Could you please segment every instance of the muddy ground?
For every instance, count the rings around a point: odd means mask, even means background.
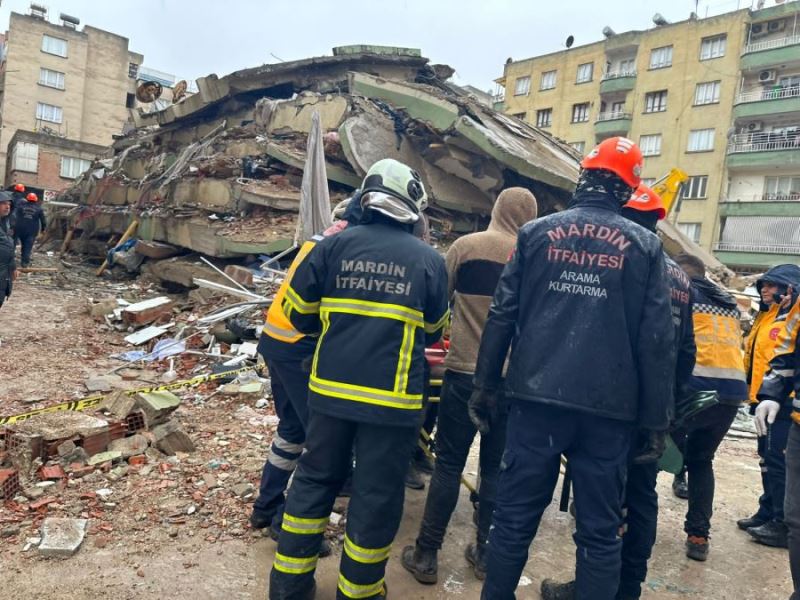
[[[115,507],[92,513],[105,528],[91,530],[78,554],[66,559],[44,559],[33,550],[22,552],[26,537],[34,534],[43,514],[67,515],[89,509],[69,507],[78,492],[25,518],[19,535],[0,540],[0,571],[4,575],[2,597],[18,600],[191,598],[202,599],[265,598],[268,572],[276,544],[246,529],[250,499],[233,498],[222,484],[216,494],[197,485],[214,455],[230,462],[230,481],[257,483],[259,458],[267,453],[272,427],[244,426],[230,415],[243,403],[234,399],[195,403],[179,410],[179,419],[199,441],[197,456],[185,457],[167,474],[130,473],[114,490],[119,494]],[[122,348],[118,333],[100,330],[84,311],[87,297],[114,295],[108,284],[68,275],[66,280],[40,275],[22,276],[10,301],[0,311],[0,415],[25,406],[41,406],[81,394],[85,377],[117,365],[108,355]],[[694,598],[743,600],[786,599],[790,594],[787,552],[757,545],[735,527],[735,520],[750,514],[755,508],[760,483],[754,440],[731,439],[724,442],[716,462],[717,488],[710,560],[702,565],[684,557],[682,524],[686,503],[672,496],[667,475],[660,476],[661,508],[659,531],[644,599]],[[426,492],[408,491],[403,523],[394,545],[387,577],[393,599],[478,598],[480,587],[466,567],[462,553],[474,534],[467,494],[463,492],[440,557],[440,584],[423,588],[398,564],[402,546],[413,542],[421,516]],[[552,505],[545,516],[517,597],[524,599],[539,598],[538,585],[543,577],[568,578],[574,569],[573,520]],[[322,559],[318,570],[319,600],[335,597],[335,573],[342,548],[336,547],[334,557]],[[195,501],[201,510],[183,520],[168,515],[183,503]],[[0,507],[0,523],[16,514],[6,506]],[[81,489],[90,490],[105,484],[88,481]]]

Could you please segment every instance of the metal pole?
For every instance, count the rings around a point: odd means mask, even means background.
[[[201,260],[213,269],[218,273],[227,279],[231,282],[241,290],[248,293],[252,293],[238,282],[229,276],[210,262],[207,258],[200,256]]]

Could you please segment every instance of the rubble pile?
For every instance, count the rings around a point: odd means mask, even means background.
[[[333,49],[335,55],[270,65],[236,72],[219,79],[215,74],[198,80],[199,93],[158,112],[133,115],[137,128],[115,140],[112,157],[99,162],[59,198],[53,227],[68,238],[68,249],[104,255],[107,241],[125,231],[134,218],[139,222],[135,237],[148,243],[135,245],[134,251],[151,260],[165,257],[160,253],[188,250],[219,258],[276,253],[290,246],[295,231],[307,137],[314,112],[320,116],[332,204],[347,197],[358,187],[371,163],[390,156],[413,166],[422,176],[431,200],[430,214],[434,235],[473,231],[489,216],[497,193],[509,185],[523,185],[536,193],[543,214],[565,207],[577,176],[579,156],[569,145],[521,121],[489,109],[446,80],[454,71],[443,65],[431,65],[417,50],[358,46]]]

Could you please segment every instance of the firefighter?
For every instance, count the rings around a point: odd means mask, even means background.
[[[37,195],[31,192],[25,198],[25,202],[18,204],[14,211],[13,223],[14,233],[14,245],[19,241],[21,245],[21,264],[23,268],[29,266],[34,243],[40,232],[46,228],[46,221],[45,214]]]
[[[770,362],[770,369],[764,378],[757,396],[759,403],[755,412],[755,422],[758,435],[764,437],[776,423],[780,413],[788,407],[792,409],[791,417],[793,422],[790,428],[785,457],[786,465],[786,487],[784,505],[784,521],[787,527],[787,538],[789,553],[789,559],[794,591],[790,600],[800,600],[800,399],[800,345],[797,338],[800,327],[800,302],[795,302],[782,325],[777,340],[774,357]]]
[[[405,476],[414,447],[423,409],[424,347],[438,341],[448,320],[447,275],[443,257],[411,233],[427,203],[423,184],[417,172],[397,161],[385,158],[371,166],[362,185],[363,224],[321,241],[297,269],[286,291],[283,308],[293,327],[304,334],[320,334],[310,373],[309,392],[310,417],[305,452],[301,457],[287,499],[276,555],[271,573],[269,594],[272,599],[312,598],[316,588],[314,574],[319,549],[337,491],[349,473],[354,453],[355,467],[337,590],[337,598],[381,598],[386,597],[385,568],[402,513]]]
[[[16,207],[25,202],[26,189],[24,185],[20,183],[15,183],[11,191],[11,204],[12,214]]]
[[[259,340],[258,351],[265,360],[270,373],[275,410],[280,420],[262,473],[259,495],[255,502],[249,521],[253,529],[269,528],[270,536],[277,541],[280,530],[287,485],[304,447],[308,420],[307,398],[310,361],[316,346],[316,338],[302,334],[295,330],[283,313],[282,302],[293,274],[315,245],[324,238],[342,231],[349,226],[357,225],[362,214],[358,193],[341,210],[333,211],[336,222],[321,235],[317,235],[304,243],[298,252],[267,313],[265,324]],[[330,547],[326,540],[322,542],[321,557],[330,554]]]
[[[775,351],[778,335],[785,320],[792,301],[800,290],[800,267],[790,264],[783,264],[770,269],[755,284],[759,295],[759,311],[745,344],[745,365],[752,414],[758,403],[757,394]],[[785,454],[791,423],[791,408],[785,405],[769,428],[768,435],[758,438],[758,452],[760,460],[763,493],[760,497],[758,511],[751,517],[737,521],[737,526],[746,531],[758,542],[771,546],[787,548],[786,528],[783,517],[786,471]],[[781,300],[785,297],[787,302]]]
[[[574,486],[577,527],[576,599],[613,600],[619,585],[621,541],[617,534],[622,522],[621,502],[632,435],[636,427],[648,431],[648,455],[661,455],[672,401],[673,337],[668,281],[659,237],[618,214],[640,182],[643,155],[634,142],[620,136],[602,141],[581,163],[582,169],[570,208],[532,222],[521,228],[515,250],[499,281],[482,337],[469,409],[481,434],[489,431],[496,410],[505,359],[511,347],[504,392],[511,402],[506,443],[489,540],[486,578],[481,597],[487,600],[512,599],[544,510],[551,501],[563,453],[570,462]]]
[[[0,191],[0,307],[11,294],[13,283],[17,276],[18,272],[16,268],[15,255],[15,248],[13,238],[10,232],[9,224],[10,214],[12,203],[12,196],[10,192]]]
[[[637,461],[633,460],[640,446],[646,443],[646,437],[640,433],[633,447],[625,487],[624,509],[625,521],[622,550],[622,564],[619,587],[616,600],[635,600],[641,597],[641,585],[646,579],[648,561],[656,539],[658,512],[658,495],[656,489],[658,464],[654,457],[640,457]],[[686,387],[694,366],[696,349],[693,330],[689,279],[685,272],[664,253],[670,284],[670,295],[675,338],[676,361],[675,370],[675,397],[680,398],[680,390]],[[660,197],[649,188],[641,184],[631,199],[620,212],[623,216],[655,233],[658,221],[665,218],[666,212]],[[546,579],[542,585],[542,597],[546,600],[572,600],[574,596],[574,582],[559,584]]]

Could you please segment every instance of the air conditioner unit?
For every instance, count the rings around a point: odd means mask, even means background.
[[[775,70],[764,70],[759,73],[758,79],[760,83],[770,83],[776,81],[777,77],[777,74]]]
[[[751,26],[751,38],[756,38],[761,37],[767,34],[767,29],[763,23],[756,23]]]
[[[780,20],[770,21],[767,26],[769,33],[773,33],[783,31],[785,30],[785,20]]]
[[[746,128],[748,132],[758,132],[763,130],[763,122],[757,121],[752,122],[748,123]]]

